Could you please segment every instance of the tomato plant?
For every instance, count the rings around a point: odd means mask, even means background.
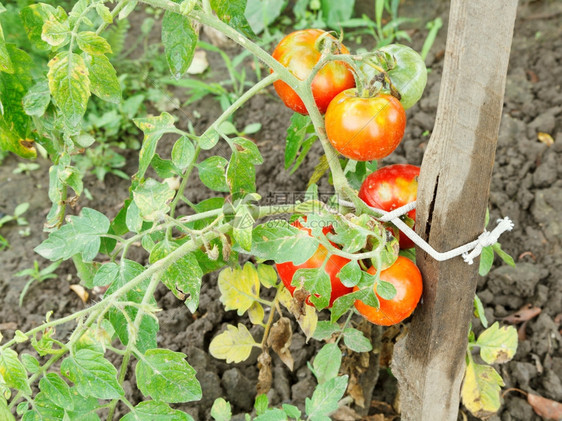
[[[361,315],[374,324],[386,326],[392,325],[400,322],[410,316],[421,298],[423,285],[421,273],[417,267],[412,261],[405,257],[399,256],[395,263],[388,269],[381,271],[380,276],[381,280],[392,284],[396,290],[396,294],[392,299],[386,300],[382,298],[377,294],[379,301],[379,308],[368,305],[359,300],[355,300],[355,307]],[[376,271],[375,267],[370,267],[367,272],[374,275]]]
[[[305,80],[309,75],[322,56],[322,41],[328,39],[336,43],[335,38],[320,29],[308,29],[293,32],[281,40],[271,55],[290,71],[294,75],[301,80]],[[356,86],[353,74],[347,64],[341,61],[331,61],[323,66],[313,78],[311,88],[317,106],[321,113],[325,113],[331,100],[342,91]],[[279,80],[274,83],[275,90],[288,108],[302,114],[309,114],[300,96],[286,82]],[[338,44],[338,53],[349,54],[348,49],[342,44]]]
[[[403,107],[395,97],[382,93],[372,96],[363,97],[353,88],[339,93],[331,102],[325,116],[326,135],[336,150],[345,157],[360,161],[366,161],[384,158],[394,151],[399,144],[403,137],[406,123],[406,115]]]
[[[339,272],[350,260],[334,254],[329,254],[328,250],[321,244],[314,253],[311,258],[304,263],[299,265],[295,265],[291,262],[279,263],[276,264],[277,271],[281,280],[287,289],[293,294],[297,287],[293,283],[293,278],[296,272],[300,269],[307,269],[322,268],[329,277],[331,286],[331,293],[329,303],[330,307],[336,299],[345,294],[352,292],[352,288],[344,286],[339,277]],[[311,234],[311,230],[303,226],[296,220],[292,225]],[[330,227],[324,227],[322,231],[326,234],[334,230]],[[311,304],[309,298],[306,303]]]
[[[418,177],[420,172],[420,168],[416,166],[408,164],[396,164],[383,167],[370,174],[364,181],[359,191],[359,197],[370,206],[387,211],[391,211],[412,202],[417,199]],[[399,240],[401,249],[405,249],[415,247],[413,241],[400,232]],[[415,221],[416,210],[414,209],[407,213],[407,217],[411,223],[412,228]]]

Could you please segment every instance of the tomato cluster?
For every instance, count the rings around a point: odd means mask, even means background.
[[[402,141],[406,125],[406,110],[421,98],[427,79],[427,72],[422,58],[411,48],[399,44],[389,45],[365,55],[353,67],[349,64],[353,57],[342,43],[324,31],[315,28],[290,33],[276,47],[272,56],[300,80],[308,79],[313,71],[317,72],[311,81],[311,91],[317,107],[324,116],[326,136],[336,151],[347,158],[358,161],[380,160],[392,153]],[[402,321],[413,312],[422,294],[422,276],[414,262],[398,254],[397,249],[390,262],[395,261],[390,267],[381,264],[380,281],[392,284],[396,292],[392,299],[381,297],[376,290],[378,282],[374,282],[373,291],[379,302],[378,308],[357,299],[354,306],[367,320],[380,325],[390,325]],[[367,176],[359,190],[358,197],[371,207],[391,211],[416,200],[420,167],[400,164],[381,168]],[[330,308],[339,297],[359,290],[340,278],[340,271],[351,261],[330,252],[321,244],[311,258],[297,267],[291,262],[276,263],[277,270],[283,283],[292,294],[298,289],[305,289],[297,273],[299,269],[322,268],[331,280]],[[309,113],[296,91],[280,79],[273,85],[286,106],[301,114]],[[414,248],[414,243],[393,225],[389,223],[383,226],[399,239],[400,249]],[[327,62],[319,69],[317,65],[326,54],[346,54],[345,59]],[[415,221],[415,209],[401,218],[413,229]],[[368,262],[361,262],[362,273],[375,274],[377,269]],[[311,234],[309,229],[296,222],[292,225]],[[368,240],[362,252],[371,251]],[[325,228],[323,234],[333,232],[333,228]],[[368,298],[370,304],[377,300]]]

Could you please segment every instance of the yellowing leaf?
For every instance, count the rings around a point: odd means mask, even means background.
[[[283,288],[279,293],[279,301],[293,314],[307,338],[307,342],[312,337],[317,326],[318,320],[318,316],[314,307],[306,304],[304,301],[300,301],[292,297],[290,292],[285,288]],[[296,289],[295,293],[300,290]]]
[[[517,349],[517,344],[518,338],[516,329],[512,326],[505,326],[500,329],[498,322],[495,322],[492,326],[484,331],[479,337],[476,343],[480,348],[480,354],[483,360],[488,364],[503,363],[512,359]]]
[[[462,402],[469,411],[475,416],[479,418],[485,418],[497,412],[500,406],[500,389],[504,384],[502,378],[493,367],[474,363],[471,358],[469,359],[461,391]]]
[[[250,308],[248,310],[248,315],[252,324],[258,324],[263,325],[263,321],[265,313],[263,308],[261,304],[257,302],[254,302]]]
[[[253,304],[259,296],[260,284],[257,271],[251,263],[247,262],[242,269],[225,268],[219,275],[218,284],[221,294],[220,300],[224,305],[226,310],[237,310],[238,315],[242,315],[251,308]]]
[[[257,268],[258,276],[261,283],[264,287],[269,288],[274,286],[277,282],[278,276],[277,278],[277,273],[273,267],[274,266],[263,264],[259,264]]]
[[[260,346],[254,340],[247,328],[243,324],[239,323],[237,327],[231,325],[227,325],[227,330],[214,338],[210,343],[209,350],[212,356],[218,359],[225,359],[227,363],[237,363],[246,360],[250,355],[253,346]]]

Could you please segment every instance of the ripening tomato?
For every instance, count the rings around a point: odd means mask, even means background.
[[[345,157],[360,161],[366,161],[384,158],[394,151],[399,144],[403,137],[406,124],[406,114],[403,107],[397,99],[391,95],[380,93],[372,97],[363,97],[359,95],[356,89],[350,89],[342,92],[333,99],[329,106],[325,116],[325,125],[327,137],[336,150]]]
[[[318,38],[327,33],[319,29],[307,29],[294,32],[288,35],[281,40],[273,52],[272,56],[290,71],[293,75],[302,80],[306,79],[323,54],[317,45]],[[321,70],[316,74],[312,82],[312,92],[320,112],[325,113],[330,101],[340,92],[355,86],[354,76],[347,64],[341,61],[332,61],[323,66]],[[287,107],[303,115],[308,114],[303,102],[294,90],[284,82],[279,80],[274,83],[274,88]],[[346,54],[350,53],[346,47],[341,44],[339,53]],[[336,40],[330,34],[324,36]]]
[[[389,268],[381,272],[380,279],[393,284],[396,290],[396,295],[391,300],[386,300],[377,295],[380,304],[378,309],[371,306],[367,305],[360,300],[355,300],[355,307],[366,319],[375,324],[385,326],[389,326],[400,322],[410,316],[421,298],[423,286],[421,273],[416,265],[409,259],[400,255],[395,263]],[[376,269],[372,267],[367,272],[371,274],[376,274]],[[355,286],[354,290],[359,289]]]
[[[418,178],[421,169],[417,166],[406,164],[395,164],[389,166],[383,167],[369,175],[364,181],[359,192],[359,196],[364,202],[370,206],[387,211],[391,211],[417,200]],[[413,248],[416,245],[405,235],[400,233],[399,240],[401,249]],[[411,220],[415,222],[416,209],[414,209],[406,214]]]
[[[328,251],[324,246],[320,245],[315,253],[303,264],[296,266],[291,262],[277,263],[276,268],[280,278],[285,286],[292,295],[297,287],[291,285],[294,274],[298,269],[317,268],[322,266],[326,258]],[[342,267],[351,261],[338,255],[331,255],[324,269],[330,278],[331,284],[331,294],[329,304],[330,308],[333,302],[341,296],[352,292],[352,288],[344,286],[340,280],[338,274]],[[302,226],[297,220],[291,224],[298,228],[307,231],[311,236],[311,230]],[[332,227],[326,227],[322,230],[324,234],[332,231]],[[309,305],[310,303],[307,299]]]

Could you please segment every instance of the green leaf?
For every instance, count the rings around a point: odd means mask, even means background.
[[[56,46],[61,47],[65,45],[69,42],[70,38],[70,30],[68,21],[60,21],[53,15],[51,15],[48,20],[44,23],[42,28],[41,39],[47,43],[52,46]]]
[[[107,57],[103,55],[99,55],[91,56],[87,54],[83,55],[87,67],[89,71],[90,87],[90,91],[95,95],[101,99],[108,102],[118,104],[122,101],[121,87],[114,68]]]
[[[74,404],[70,390],[70,388],[66,382],[56,373],[48,373],[40,380],[39,385],[40,390],[46,394],[50,400],[58,406],[67,410],[72,411],[74,408]]]
[[[127,209],[126,220],[126,224],[128,229],[132,232],[140,233],[142,231],[143,221],[138,207],[134,201],[132,201]]]
[[[474,310],[475,316],[479,318],[481,322],[483,327],[486,328],[488,327],[488,321],[485,315],[484,307],[479,297],[475,294],[474,299]]]
[[[192,62],[198,39],[198,35],[193,26],[190,18],[170,11],[166,11],[162,21],[162,40],[166,57],[171,73],[176,79],[180,79],[182,75],[186,72]]]
[[[253,419],[255,421],[283,421],[287,420],[287,417],[285,412],[281,409],[275,408],[271,408],[273,409],[266,409],[265,412],[258,416]]]
[[[107,233],[110,223],[106,216],[95,210],[88,208],[83,208],[80,216],[70,216],[70,222],[55,231],[51,232],[48,238],[35,248],[35,252],[52,261],[71,258],[74,254],[80,253],[85,262],[91,262],[96,256],[100,247],[100,236]]]
[[[329,27],[340,31],[341,26],[341,22],[347,21],[352,16],[354,8],[355,0],[322,0],[322,15],[325,19],[326,22]]]
[[[7,49],[6,44],[2,38],[0,36],[0,71],[2,71],[8,73],[13,73],[14,69],[9,53]]]
[[[308,419],[313,421],[316,420],[324,419],[338,408],[338,401],[342,398],[347,386],[348,375],[345,376],[337,377],[331,379],[324,383],[318,385],[311,398],[306,398],[305,403],[306,414],[308,415]]]
[[[250,153],[245,153],[234,150],[228,165],[226,176],[230,191],[235,199],[240,198],[249,193],[254,193],[256,190],[255,179],[256,173],[254,163],[255,157]]]
[[[325,272],[324,268],[304,268],[296,270],[291,283],[294,286],[303,288],[311,294],[309,298],[312,303],[319,310],[325,308],[329,305],[331,294],[331,285],[330,276]]]
[[[139,169],[137,173],[137,178],[142,179],[151,162],[156,150],[157,144],[163,134],[174,130],[174,117],[168,113],[164,112],[160,116],[134,119],[135,125],[144,132],[144,140],[139,155]]]
[[[506,362],[512,359],[516,352],[518,339],[517,330],[512,326],[505,326],[500,328],[498,322],[495,322],[492,326],[481,333],[476,342],[476,345],[480,347],[480,354],[483,360],[489,364],[497,364]]]
[[[224,158],[220,156],[213,156],[196,165],[199,173],[199,176],[204,185],[213,190],[221,192],[229,192],[229,187],[226,178],[226,166],[228,165],[228,161]]]
[[[299,113],[295,112],[290,119],[290,124],[287,130],[286,144],[285,149],[285,162],[284,160],[285,169],[288,169],[295,160],[300,149],[303,145],[309,134],[314,131],[310,117],[306,115],[302,115]],[[301,151],[301,155],[306,155],[306,151]],[[293,168],[293,171],[297,168]]]
[[[190,253],[184,255],[167,268],[161,276],[161,280],[173,293],[178,298],[183,301],[191,312],[194,313],[198,306],[203,273],[194,255]],[[165,240],[157,244],[151,251],[149,260],[151,264],[165,257],[180,246],[175,243],[169,242]]]
[[[39,117],[43,115],[49,104],[51,99],[49,88],[47,80],[41,80],[31,87],[23,98],[23,108],[26,114]]]
[[[28,380],[26,370],[18,358],[18,354],[13,350],[8,348],[9,349],[0,350],[0,377],[7,386],[21,391],[27,394],[32,394],[31,390],[28,384]]]
[[[151,401],[144,401],[135,406],[132,411],[121,418],[120,421],[193,421],[192,417],[184,412],[170,408],[166,403]]]
[[[34,399],[34,411],[29,411],[23,416],[22,421],[56,421],[64,419],[65,412],[63,408],[61,408],[51,401],[45,392],[39,392]]]
[[[152,167],[160,178],[165,179],[173,177],[182,173],[176,168],[171,160],[161,158],[157,152],[153,158],[151,162]]]
[[[185,136],[181,136],[175,143],[172,150],[171,155],[172,161],[176,167],[182,171],[184,170],[191,164],[195,157],[195,148],[192,142],[189,138]]]
[[[59,169],[58,174],[59,179],[63,184],[68,186],[72,188],[78,197],[82,194],[83,188],[82,175],[79,170],[75,167],[67,166],[63,169]]]
[[[210,414],[212,418],[216,421],[229,421],[232,417],[231,405],[227,401],[222,398],[216,398],[212,406]]]
[[[300,230],[290,225],[285,220],[273,220],[267,223],[259,225],[254,228],[252,239],[252,247],[249,253],[261,259],[266,260],[271,259],[278,263],[288,262],[289,261],[296,265],[304,264],[316,251],[319,245],[318,241],[314,238],[308,235],[306,231]]]
[[[249,251],[251,250],[252,234],[252,229],[254,225],[255,221],[249,208],[247,205],[241,205],[237,211],[235,218],[233,222],[233,236],[235,240],[244,250]]]
[[[502,249],[500,243],[495,243],[492,247],[493,249],[504,262],[509,265],[513,267],[515,267],[515,263],[512,257],[504,251]]]
[[[492,366],[473,363],[472,358],[468,358],[465,375],[461,390],[461,395],[462,401],[466,408],[475,416],[481,419],[485,419],[497,412],[501,405],[500,396],[500,389],[504,384],[502,378]]]
[[[78,33],[76,40],[79,47],[82,51],[90,55],[103,55],[107,53],[112,53],[111,47],[107,40],[94,32],[90,31],[83,31]]]
[[[479,276],[486,276],[489,272],[492,267],[494,260],[494,252],[492,246],[483,247],[480,257],[479,268]]]
[[[150,178],[133,190],[133,197],[142,218],[147,221],[157,221],[163,218],[163,217],[170,209],[169,204],[175,195],[175,191],[171,189],[167,183],[162,183]]]
[[[130,13],[134,10],[138,3],[138,0],[129,0],[125,5],[121,11],[120,11],[118,16],[119,20],[123,20],[127,18]]]
[[[364,336],[363,332],[353,328],[345,328],[343,334],[344,344],[354,352],[368,352],[373,349],[372,345],[369,339]]]
[[[49,68],[48,77],[50,91],[54,102],[61,111],[63,115],[71,126],[76,126],[80,124],[84,115],[90,94],[90,85],[89,72],[83,59],[80,55],[66,52],[61,52],[54,57],[48,64]]]
[[[317,354],[312,364],[312,370],[317,379],[319,384],[322,384],[337,377],[341,365],[342,357],[341,349],[334,343],[330,343],[324,345]]]
[[[25,353],[27,354],[21,354],[20,358],[22,363],[25,368],[29,373],[34,374],[40,371],[41,367],[38,361],[35,357],[30,354]]]
[[[341,330],[340,326],[336,323],[333,323],[329,321],[319,321],[313,335],[313,338],[319,340],[325,340],[332,336],[335,333]]]
[[[85,398],[79,394],[76,387],[72,387],[70,390],[73,401],[74,410],[70,411],[66,411],[66,416],[67,414],[69,420],[84,421],[101,421],[97,413],[99,409],[100,405],[97,398],[91,397]]]
[[[235,29],[250,37],[255,36],[245,16],[246,0],[211,0],[211,7],[216,13],[219,19],[228,24]]]
[[[80,349],[75,354],[64,359],[61,365],[61,373],[76,385],[78,392],[84,397],[92,397],[100,399],[118,399],[124,395],[124,391],[116,379],[117,371],[113,365],[103,357],[103,353],[90,350],[91,349]]]
[[[387,300],[392,300],[395,296],[397,292],[397,291],[395,287],[392,283],[386,281],[380,280],[377,284],[376,289],[377,295],[379,295],[382,299]]]
[[[109,8],[103,4],[102,5],[101,3],[96,5],[96,10],[98,14],[102,19],[105,23],[111,23],[113,22],[113,18],[111,14],[111,12]]]
[[[358,285],[361,280],[362,275],[362,271],[357,261],[351,261],[344,266],[343,266],[338,274],[338,276],[344,286],[351,287]]]
[[[282,404],[282,408],[286,415],[292,418],[299,419],[300,419],[301,415],[301,411],[296,406],[288,404]]]
[[[258,277],[262,285],[267,288],[270,288],[275,286],[277,282],[278,278],[277,273],[272,265],[264,264],[259,264],[257,267]]]
[[[212,356],[218,359],[225,359],[228,364],[233,363],[237,363],[245,360],[249,357],[254,346],[259,346],[259,344],[255,342],[251,334],[243,324],[239,323],[238,326],[227,325],[227,330],[213,338],[209,347],[209,351]]]
[[[269,400],[265,394],[261,394],[256,397],[254,405],[254,409],[256,410],[256,415],[260,415],[264,414],[267,410],[269,405]]]
[[[254,33],[258,34],[275,21],[276,18],[279,17],[284,8],[286,7],[287,3],[286,1],[272,0],[247,0],[247,3],[245,11],[245,15]]]
[[[168,403],[190,402],[201,399],[202,395],[201,387],[195,376],[196,372],[185,360],[186,354],[175,352],[165,349],[148,349],[138,363],[135,370],[137,385],[139,389],[146,396],[150,396],[155,400]]]
[[[136,347],[142,352],[157,346],[156,337],[158,330],[158,321],[148,315],[144,315],[141,322],[137,337]],[[121,260],[119,275],[105,293],[105,298],[134,278],[142,273],[145,269],[142,265],[127,259]],[[123,345],[127,345],[129,341],[128,323],[122,312],[114,308],[107,313],[106,317],[110,322]],[[144,292],[151,280],[147,279],[135,288],[127,292],[123,298],[124,300],[141,303],[144,297]],[[132,307],[128,307],[124,310],[127,314],[129,320],[134,320],[139,309]],[[156,300],[152,297],[149,303],[151,305],[156,305]]]
[[[255,165],[259,165],[264,162],[260,152],[255,142],[250,139],[243,137],[237,137],[233,139],[233,150],[237,153],[244,155],[247,159],[247,161]]]
[[[93,279],[93,286],[105,286],[110,284],[117,279],[118,275],[119,275],[120,269],[118,265],[112,262],[108,262],[100,266]]]

